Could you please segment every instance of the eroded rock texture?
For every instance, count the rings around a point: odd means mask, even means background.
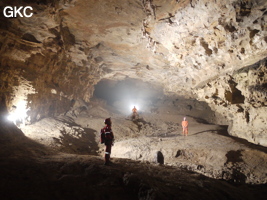
[[[88,46],[82,42],[76,41],[75,37],[63,21],[62,14],[57,8],[61,7],[52,2],[46,2],[48,3],[32,4],[36,12],[32,18],[15,18],[9,19],[3,18],[1,25],[1,94],[5,96],[10,108],[18,106],[18,103],[23,101],[23,107],[27,106],[29,110],[28,113],[28,120],[35,121],[47,116],[53,116],[69,109],[75,99],[80,98],[87,102],[92,95],[93,89],[93,85],[98,81],[100,72],[94,60],[90,57],[92,54]],[[80,63],[76,62],[75,58],[79,57],[79,53],[87,56]],[[73,49],[77,50],[76,55],[73,59]]]
[[[166,94],[176,94],[205,100],[217,113],[217,122],[223,124],[229,124],[229,134],[244,138],[252,142],[266,146],[266,100],[266,70],[267,36],[266,32],[267,10],[267,2],[263,0],[160,0],[108,0],[104,1],[82,0],[43,0],[35,1],[29,0],[9,2],[5,0],[0,2],[1,10],[7,5],[31,5],[35,11],[32,18],[6,18],[1,15],[0,32],[1,96],[5,96],[9,110],[17,109],[19,101],[28,112],[23,118],[32,122],[47,116],[52,116],[68,111],[77,99],[89,102],[94,89],[94,85],[102,79],[122,80],[128,77],[163,86]]]
[[[225,123],[230,125],[228,130],[232,135],[246,139],[251,142],[266,146],[266,116],[267,93],[266,86],[267,81],[266,76],[267,65],[266,58],[253,65],[241,69],[234,72],[232,76],[230,75],[221,77],[209,83],[197,91],[199,97],[209,103],[214,111],[221,114],[226,117],[218,117],[215,119],[219,119],[218,123]]]

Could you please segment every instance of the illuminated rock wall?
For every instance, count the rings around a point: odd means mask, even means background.
[[[102,79],[122,80],[128,77],[162,86],[166,95],[180,94],[186,97],[197,98],[207,101],[217,113],[217,119],[218,123],[230,125],[229,130],[230,134],[245,138],[253,142],[266,145],[262,130],[266,127],[263,112],[266,100],[263,96],[266,82],[266,71],[254,76],[259,78],[260,83],[245,83],[244,79],[249,82],[255,69],[246,66],[263,66],[257,62],[266,58],[267,52],[267,0],[179,0],[128,0],[108,0],[104,1],[82,0],[47,1],[41,0],[37,2],[31,0],[19,1],[1,1],[0,6],[11,5],[33,6],[34,14],[31,18],[6,18],[1,15],[0,30],[0,44],[1,96],[5,96],[9,109],[13,106],[14,98],[20,98],[14,94],[15,88],[20,86],[20,80],[25,80],[34,93],[27,93],[28,113],[32,122],[44,117],[53,116],[66,111],[72,106],[73,101],[78,99],[88,102],[94,90],[94,85]],[[248,127],[249,132],[245,133],[240,132],[240,127]]]
[[[234,72],[232,76],[228,75],[217,79],[208,83],[204,86],[196,91],[197,94],[200,100],[205,100],[218,115],[216,118],[218,124],[229,124],[228,130],[231,135],[245,139],[251,142],[265,146],[267,146],[267,138],[266,133],[267,121],[266,117],[267,109],[267,79],[266,75],[267,69],[267,59],[264,59],[253,65],[241,69]]]
[[[1,84],[1,96],[5,96],[9,111],[16,115],[16,119],[21,119],[21,114],[23,119],[29,122],[33,122],[47,116],[55,116],[58,114],[66,112],[72,105],[74,100],[79,99],[88,102],[93,92],[93,85],[99,80],[99,69],[94,65],[95,61],[90,59],[90,50],[81,47],[83,55],[87,52],[87,56],[83,62],[77,63],[71,56],[75,48],[79,48],[81,44],[76,42],[75,38],[61,20],[61,15],[57,9],[58,4],[53,7],[49,7],[49,2],[48,5],[40,4],[39,5],[33,4],[34,9],[39,11],[31,18],[1,18],[0,40],[1,54],[0,60],[1,72],[0,76]],[[25,112],[27,109],[27,116]]]

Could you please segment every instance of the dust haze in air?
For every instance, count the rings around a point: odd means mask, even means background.
[[[163,96],[163,92],[162,88],[156,86],[152,86],[151,84],[143,82],[139,80],[131,79],[126,79],[121,81],[103,80],[101,81],[95,86],[94,97],[105,100],[107,104],[114,107],[121,113],[127,115],[131,113],[134,106],[136,107],[139,113],[148,112],[155,102]]]

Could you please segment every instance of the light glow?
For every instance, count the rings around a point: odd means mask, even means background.
[[[16,124],[18,121],[24,124],[25,124],[25,120],[27,117],[27,111],[30,109],[27,109],[27,102],[24,100],[20,101],[19,101],[16,106],[14,106],[9,115],[7,118],[10,122],[11,121]]]

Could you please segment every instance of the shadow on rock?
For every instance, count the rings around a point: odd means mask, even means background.
[[[72,129],[71,130],[67,130],[64,128],[60,131],[61,135],[59,138],[53,138],[56,144],[60,146],[59,150],[68,153],[84,154],[97,155],[96,151],[98,150],[98,145],[95,140],[95,130],[88,128],[83,128],[72,127]]]

